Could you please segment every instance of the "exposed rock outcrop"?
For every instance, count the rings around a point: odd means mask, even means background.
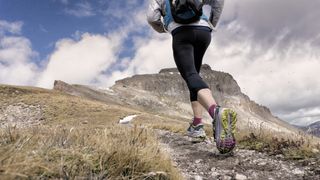
[[[15,104],[9,105],[5,107],[1,107],[0,110],[0,128],[7,127],[29,127],[31,126],[40,124],[43,119],[42,108],[44,108],[39,105],[29,105],[21,102]]]

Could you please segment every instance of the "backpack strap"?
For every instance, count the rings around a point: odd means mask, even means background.
[[[203,12],[202,11],[203,4],[196,0],[197,1],[189,2],[192,0],[186,0],[188,1],[191,8],[196,14],[198,16],[202,16]],[[196,3],[198,4],[195,4]]]
[[[165,8],[164,24],[166,29],[168,29],[168,25],[173,21],[173,19],[171,11],[172,4],[172,0],[165,0],[166,5]]]

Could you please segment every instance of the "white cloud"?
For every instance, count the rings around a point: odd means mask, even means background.
[[[96,15],[94,11],[94,10],[89,2],[85,1],[83,2],[81,2],[74,5],[74,7],[65,9],[65,13],[78,17],[88,17]]]
[[[288,0],[276,1],[278,0],[250,0],[234,1],[230,1],[225,1],[226,3],[223,15],[222,23],[227,23],[235,21],[243,27],[248,28],[252,35],[251,40],[254,40],[258,46],[268,46],[275,41],[276,41],[277,35],[285,30],[288,31],[286,37],[281,43],[282,46],[290,45],[290,42],[295,41],[315,40],[316,37],[319,46],[319,34],[320,24],[316,23],[318,18],[320,15],[320,11],[317,10],[320,5],[320,1]]]
[[[117,36],[108,37],[100,35],[94,35],[86,33],[82,35],[81,40],[77,41],[71,39],[63,39],[56,43],[56,47],[54,51],[49,58],[48,63],[39,80],[38,85],[39,86],[48,88],[53,86],[54,80],[61,80],[65,81],[69,83],[88,84],[103,84],[100,79],[105,79],[103,73],[112,63],[116,61],[116,53],[119,46],[121,42]]]
[[[133,58],[131,59],[127,59],[121,62],[128,67],[124,71],[119,71],[115,70],[111,75],[108,80],[108,85],[112,85],[115,81],[136,74],[143,74],[158,73],[162,68],[175,67],[175,63],[173,58],[171,46],[171,37],[166,35],[155,35],[147,40],[145,39],[137,39],[136,42],[137,49]]]
[[[232,40],[228,46],[210,46],[204,60],[211,65],[213,69],[228,72],[234,76],[241,88],[243,92],[247,94],[252,99],[259,103],[267,106],[277,115],[286,120],[297,123],[296,118],[302,119],[299,113],[299,117],[291,116],[285,116],[289,113],[300,111],[306,114],[314,108],[320,107],[320,99],[315,97],[320,97],[320,80],[318,79],[320,66],[319,55],[315,48],[307,44],[296,45],[296,44],[291,45],[287,51],[279,53],[277,48],[273,48],[267,49],[263,52],[259,50],[255,50],[255,44],[245,39],[248,37],[243,34],[243,39],[235,37],[236,41]],[[307,121],[300,121],[300,123],[307,123]],[[252,56],[253,52],[259,53]]]
[[[7,32],[13,34],[19,34],[21,33],[21,29],[23,25],[23,22],[19,21],[14,22],[10,22],[3,20],[0,19],[0,36]]]
[[[296,124],[307,124],[320,119],[315,110],[320,107],[320,99],[318,98],[320,94],[320,80],[318,79],[320,66],[320,53],[318,50],[320,43],[320,26],[317,22],[317,18],[320,14],[316,8],[319,1],[306,2],[301,0],[287,1],[261,1],[245,0],[243,1],[227,1],[219,30],[215,35],[213,45],[208,51],[206,57],[207,61],[214,69],[221,70],[231,73],[235,78],[244,92],[257,102],[271,108],[272,112],[281,118]]]
[[[165,37],[162,35],[158,36],[151,37],[153,38],[148,41],[137,41],[139,48],[138,47],[135,55],[131,61],[130,65],[129,65],[127,70],[135,74],[148,73],[155,73],[159,72],[160,69],[175,66],[171,45],[171,38],[167,36]]]
[[[23,24],[24,23],[20,21],[10,22],[4,20],[0,20],[0,67],[1,71],[0,72],[0,83],[6,84],[10,84],[29,85],[34,83],[36,75],[38,71],[37,65],[31,61],[36,58],[38,54],[32,50],[32,46],[30,40],[22,36],[20,36]]]
[[[142,32],[146,29],[147,23],[145,18],[146,16],[146,10],[148,3],[148,1],[144,1],[142,5],[140,0],[134,0],[128,1],[125,3],[121,2],[123,1],[113,0],[101,0],[100,3],[104,4],[108,4],[106,8],[104,8],[100,9],[100,13],[101,13],[105,28],[109,30],[112,29],[116,31],[120,31],[124,32],[127,36],[134,32]]]
[[[148,5],[148,1],[144,1],[142,5],[140,1],[134,0],[124,4],[120,1],[114,0],[101,0],[100,4],[108,3],[109,7],[102,12],[105,17],[105,27],[109,29],[114,25],[113,21],[122,22],[122,26],[115,30],[114,36],[117,36],[124,41],[120,50],[123,51],[126,47],[134,50],[132,57],[119,59],[115,62],[109,70],[112,73],[105,79],[100,81],[106,82],[105,85],[110,86],[117,80],[131,76],[135,74],[148,73],[157,73],[162,68],[174,66],[173,56],[168,56],[168,54],[172,55],[171,45],[171,38],[167,34],[159,35],[155,33],[150,34],[151,30],[148,26],[146,19],[146,13],[145,11]],[[134,43],[133,47],[125,44],[127,39],[131,39]],[[143,33],[144,37],[134,34],[136,33]],[[103,76],[102,79],[107,77]]]
[[[5,37],[0,38],[0,83],[6,84],[10,84],[29,85],[34,83],[36,75],[38,70],[36,65],[31,60],[36,57],[37,53],[32,50],[31,44],[29,40],[23,37],[3,36]]]

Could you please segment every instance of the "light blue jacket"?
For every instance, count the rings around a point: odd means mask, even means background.
[[[178,27],[183,26],[183,24],[179,24],[173,21],[168,24],[165,27],[164,21],[163,23],[162,17],[166,16],[166,0],[152,0],[152,1],[149,6],[149,8],[147,14],[147,18],[148,22],[152,27],[154,29],[158,32],[161,33],[168,32],[166,31],[171,32]],[[201,19],[197,22],[189,24],[188,25],[202,26],[206,26],[212,28],[210,29],[215,29],[216,26],[220,18],[224,4],[224,0],[202,0],[205,5],[210,5],[211,7],[210,17],[209,20]]]

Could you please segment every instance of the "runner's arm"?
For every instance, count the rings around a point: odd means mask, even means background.
[[[161,5],[159,1],[158,0],[154,0],[150,3],[149,8],[147,14],[147,19],[148,23],[152,26],[153,29],[160,33],[164,33],[166,32],[164,28],[164,26],[161,20]]]
[[[203,0],[204,4],[210,5],[211,7],[211,11],[209,21],[214,28],[216,28],[217,25],[219,20],[222,13],[222,12],[224,5],[224,0]]]

